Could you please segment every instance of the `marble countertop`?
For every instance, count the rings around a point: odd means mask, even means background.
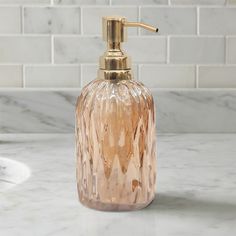
[[[74,136],[69,134],[0,134],[0,157],[8,158],[22,162],[29,166],[31,170],[31,176],[27,181],[5,191],[0,191],[0,236],[7,236],[101,236],[131,235],[140,236],[168,235],[183,236],[197,236],[201,235],[208,236],[236,235],[236,134],[187,134],[159,135],[158,140],[158,159],[157,194],[153,203],[147,209],[131,212],[100,212],[83,207],[77,200],[75,174]]]

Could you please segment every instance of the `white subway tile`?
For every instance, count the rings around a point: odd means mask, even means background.
[[[145,36],[146,37],[135,36],[131,36],[133,37],[128,37],[128,41],[124,44],[124,48],[128,55],[131,56],[133,62],[138,63],[142,62],[143,63],[147,63],[158,62],[162,63],[166,62],[166,38],[162,36],[155,37],[151,37]]]
[[[226,62],[229,63],[236,64],[236,37],[227,37],[226,40]]]
[[[20,7],[0,7],[0,34],[9,33],[20,33],[21,31],[21,11]]]
[[[151,88],[194,88],[196,83],[195,78],[195,67],[193,66],[186,66],[164,65],[141,65],[140,68],[140,80],[147,86]]]
[[[50,4],[50,0],[0,0],[0,4],[29,4],[31,5],[36,4]]]
[[[159,31],[161,35],[166,34],[195,34],[197,30],[197,21],[196,10],[197,9],[188,7],[189,8],[179,7],[142,7],[141,10],[141,21],[147,23],[148,23],[159,28]],[[141,30],[142,34],[155,34],[152,32],[150,32],[146,30]]]
[[[224,5],[226,1],[227,0],[170,0],[171,2],[171,4],[182,5]]]
[[[113,6],[114,5],[156,5],[161,4],[159,5],[168,4],[168,0],[111,0]]]
[[[102,55],[106,48],[106,44],[102,40],[100,37],[92,37],[94,36],[86,37],[81,36],[67,37],[61,37],[57,36],[59,37],[55,37],[55,44],[54,42],[55,50],[55,62],[58,63],[87,63],[98,62],[100,56]]]
[[[81,65],[82,69],[82,79],[81,77],[82,82],[82,86],[84,86],[86,85],[93,80],[97,78],[98,64],[83,64]],[[137,75],[138,77],[138,66],[136,65],[132,65],[132,69],[134,78],[136,80],[138,80]]]
[[[109,7],[103,6],[105,7],[98,6],[100,7],[86,7],[82,8],[82,14],[83,20],[82,18],[83,26],[83,33],[85,34],[89,34],[102,35],[102,17],[105,16],[117,15],[126,16],[129,21],[138,21],[138,8],[136,7],[129,7],[131,6],[123,7]],[[137,29],[135,28],[131,28],[133,29],[129,29],[129,34],[133,34],[133,35],[137,34]]]
[[[46,63],[50,62],[51,53],[50,37],[36,36],[38,37],[28,36],[29,37],[21,36],[4,36],[0,37],[0,63]]]
[[[170,62],[179,64],[184,63],[192,64],[195,63],[205,64],[206,63],[224,63],[225,58],[224,39],[223,37],[170,37]]]
[[[54,4],[69,5],[73,5],[73,4],[75,5],[77,4],[82,5],[102,5],[109,4],[109,0],[54,0]]]
[[[48,66],[39,66],[33,65],[35,66],[26,66],[25,71],[25,87],[55,87],[53,88],[60,87],[80,87],[80,66]]]
[[[22,66],[18,65],[0,65],[0,87],[21,87],[23,86],[22,71]]]
[[[199,28],[200,30],[200,34],[222,35],[229,34],[236,34],[236,23],[235,25],[236,19],[236,8],[227,8],[223,7],[225,8],[200,8],[200,24]]]
[[[199,77],[198,79],[200,88],[236,88],[236,66],[200,66],[199,69]]]
[[[81,77],[82,87],[86,85],[97,78],[98,64],[82,64],[81,66],[82,74],[81,72]]]
[[[58,7],[26,7],[24,10],[24,29],[25,33],[38,33],[47,34],[51,33],[60,34],[65,33],[72,34],[76,34],[80,33],[80,7],[71,8],[65,7],[66,8]]]

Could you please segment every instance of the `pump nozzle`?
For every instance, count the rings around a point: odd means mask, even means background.
[[[141,27],[147,30],[154,32],[158,32],[158,28],[156,28],[147,24],[146,24],[139,22],[130,22],[124,21],[124,26],[129,27]]]
[[[126,41],[127,31],[126,33],[126,28],[129,27],[141,27],[150,31],[154,32],[158,32],[158,29],[155,27],[139,22],[128,22],[125,17],[115,16],[111,16],[107,17],[103,17],[103,39],[109,43],[118,43]]]

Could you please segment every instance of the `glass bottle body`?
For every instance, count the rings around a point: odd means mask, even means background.
[[[82,203],[88,207],[103,210],[112,210],[116,211],[140,209],[148,205],[153,199],[155,195],[156,175],[156,143],[154,102],[151,94],[148,89],[144,87],[142,83],[131,80],[124,80],[116,81],[100,79],[93,81],[84,88],[77,102],[76,113],[76,142],[77,164],[77,183],[79,198]]]

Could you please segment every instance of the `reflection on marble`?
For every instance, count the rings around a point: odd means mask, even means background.
[[[157,109],[157,128],[159,132],[229,132],[227,133],[236,132],[236,90],[195,90],[162,90],[152,89]],[[18,91],[20,90],[12,91],[0,91],[0,133],[51,133],[67,133],[74,132],[74,115],[76,99],[81,91],[72,89],[71,90],[45,91],[34,90]]]
[[[0,155],[25,163],[32,169],[32,176],[24,183],[0,194],[0,235],[9,236],[21,235],[28,236],[68,236],[93,236],[97,235],[110,236],[127,236],[131,235],[142,236],[158,235],[165,236],[176,235],[187,236],[219,236],[223,235],[232,236],[236,235],[236,164],[235,160],[236,146],[236,134],[194,134],[162,135],[158,137],[158,161],[157,192],[156,199],[149,207],[141,211],[117,213],[96,211],[85,208],[77,200],[75,173],[74,135],[62,134],[47,135],[31,134],[18,135],[14,134],[4,134],[0,135],[1,144]]]
[[[0,193],[17,185],[27,180],[30,176],[30,171],[28,167],[24,164],[10,159],[0,157]],[[1,146],[1,142],[0,140],[0,144]]]

